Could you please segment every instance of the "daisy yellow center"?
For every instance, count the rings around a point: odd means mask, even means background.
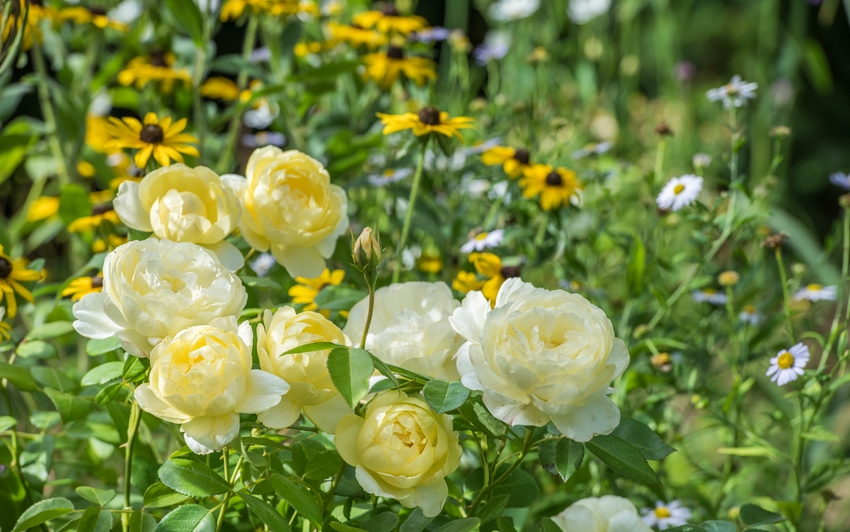
[[[555,186],[553,187],[561,186],[563,182],[562,176],[558,172],[554,171],[546,175],[546,184],[550,186]]]
[[[4,258],[0,258],[0,279],[5,279],[11,274],[12,270],[12,266],[9,260]]]
[[[713,295],[717,293],[717,290],[709,288],[703,290],[703,293],[707,295]]]
[[[163,142],[164,138],[164,134],[163,130],[159,125],[153,124],[147,124],[142,129],[139,137],[141,141],[147,144],[158,144]]]
[[[737,87],[731,83],[726,85],[726,89],[728,94],[736,94],[738,91]]]
[[[669,510],[665,507],[659,507],[654,510],[655,517],[660,518],[669,518],[671,514],[670,514]]]
[[[794,356],[787,352],[781,355],[780,354],[778,361],[777,365],[778,365],[780,369],[787,369],[794,365]]]
[[[756,309],[754,305],[746,305],[744,308],[744,312],[748,313],[749,314],[754,314],[756,311]]]
[[[481,233],[475,237],[475,240],[483,240],[487,237],[489,233],[485,232],[483,232]]]
[[[394,175],[395,171],[391,169],[390,169],[383,171],[383,176],[386,177],[391,177]]]
[[[818,284],[809,284],[808,286],[807,284],[807,289],[810,290],[815,291],[820,290],[822,289],[822,285]]]
[[[681,184],[677,184],[673,191],[673,192],[676,196],[685,190],[685,186]]]

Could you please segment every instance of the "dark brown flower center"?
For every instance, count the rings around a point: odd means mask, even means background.
[[[103,278],[99,275],[98,275],[91,278],[91,284],[92,288],[101,288],[103,285]]]
[[[524,165],[528,165],[530,160],[530,155],[528,150],[523,149],[519,149],[515,151],[513,158],[519,162]]]
[[[390,46],[387,52],[387,57],[391,59],[402,60],[404,56],[402,49],[398,47],[394,46]]]
[[[352,23],[351,26],[351,28],[359,30],[361,30],[364,28],[358,24],[354,23]]]
[[[143,127],[140,133],[140,140],[145,143],[150,144],[161,144],[164,138],[164,133],[161,127],[155,124],[148,124]]]
[[[433,106],[429,106],[422,109],[418,112],[418,118],[423,124],[432,126],[440,124],[440,111]]]
[[[9,260],[4,258],[0,258],[0,278],[4,279],[8,277],[12,271],[12,266]]]
[[[89,10],[91,14],[97,16],[102,15],[106,15],[107,11],[103,8],[99,7],[90,7]]]
[[[507,279],[519,277],[520,275],[520,268],[517,266],[507,266],[502,268],[500,272],[503,278]]]
[[[563,182],[562,177],[558,172],[554,171],[546,175],[546,184],[550,186],[561,186]]]
[[[391,3],[385,3],[382,9],[382,15],[389,17],[398,17],[399,14],[395,5]]]
[[[102,205],[97,205],[92,208],[92,216],[101,215],[114,209],[108,204],[100,204]]]
[[[168,65],[166,61],[166,53],[160,50],[156,50],[150,53],[150,63],[152,66],[163,67],[167,67]]]

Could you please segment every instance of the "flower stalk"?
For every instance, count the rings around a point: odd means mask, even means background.
[[[397,283],[400,278],[403,251],[407,242],[407,239],[413,214],[424,165],[425,155],[428,143],[428,136],[423,143],[422,141],[420,156],[414,176],[413,182],[409,198],[407,210],[398,247],[396,251],[395,262],[392,280],[393,283]]]

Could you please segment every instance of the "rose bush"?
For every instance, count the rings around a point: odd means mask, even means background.
[[[107,256],[103,269],[103,292],[87,294],[74,305],[75,327],[80,334],[89,338],[104,339],[115,335],[121,342],[122,347],[135,356],[147,356],[153,347],[163,339],[194,325],[205,324],[218,317],[238,317],[247,300],[247,294],[239,278],[222,265],[216,254],[198,245],[150,238],[143,241],[132,241],[119,247]]]

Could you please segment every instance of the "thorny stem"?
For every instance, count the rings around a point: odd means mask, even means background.
[[[414,177],[402,231],[401,238],[396,253],[392,282],[397,283],[400,277],[403,251],[405,247],[409,231],[422,174],[428,141],[427,140],[422,143],[420,156]]]

